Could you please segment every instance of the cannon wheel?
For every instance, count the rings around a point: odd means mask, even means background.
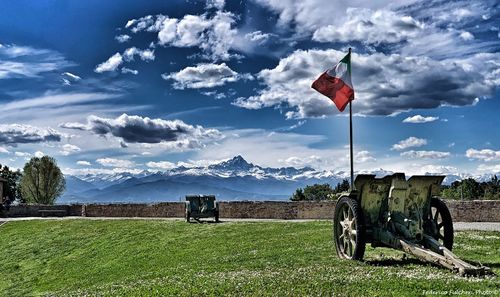
[[[445,203],[441,200],[437,198],[431,198],[431,209],[430,218],[436,228],[432,236],[439,242],[448,249],[452,250],[453,243],[454,237],[453,225],[451,215],[448,208]]]
[[[340,258],[362,260],[365,250],[366,238],[365,234],[363,214],[359,203],[354,199],[344,196],[339,199],[335,207],[333,233],[335,245],[337,253]]]

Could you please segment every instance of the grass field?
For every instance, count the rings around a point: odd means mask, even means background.
[[[54,295],[59,296],[278,296],[415,296],[441,294],[445,291],[454,295],[481,296],[500,295],[500,282],[498,277],[476,278],[464,278],[444,269],[427,265],[393,250],[367,247],[365,262],[339,260],[336,256],[331,238],[331,223],[326,221],[308,222],[247,222],[212,224],[188,224],[181,221],[161,220],[41,220],[10,222],[0,227],[0,296]],[[493,268],[496,274],[500,274],[500,232],[456,232],[455,252],[465,260],[482,263]]]

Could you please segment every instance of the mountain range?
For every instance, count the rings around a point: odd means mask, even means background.
[[[239,155],[231,159],[213,165],[192,167],[179,166],[168,170],[155,172],[145,171],[133,173],[98,174],[76,175],[66,175],[66,191],[57,201],[57,203],[148,203],[166,201],[183,201],[185,196],[191,194],[215,194],[218,200],[287,200],[297,188],[318,183],[328,183],[334,186],[345,178],[349,178],[349,173],[343,171],[317,170],[310,167],[297,168],[293,167],[283,167],[279,168],[263,167],[249,163]],[[464,175],[455,174],[446,176],[445,184],[464,178]],[[377,171],[365,172],[382,176],[393,173],[381,169]],[[479,180],[489,180],[490,176],[475,177]]]

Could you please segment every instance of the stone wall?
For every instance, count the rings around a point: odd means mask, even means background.
[[[445,201],[450,211],[453,221],[470,222],[500,222],[500,200],[481,200],[463,201],[449,200]]]
[[[52,216],[43,210],[58,210],[53,216],[62,214],[72,216],[107,217],[184,217],[184,202],[166,202],[156,204],[99,204],[77,205],[59,205],[51,206],[31,205],[13,206],[5,215],[13,217],[42,216],[42,212],[46,216]],[[335,206],[335,202],[301,202],[279,201],[236,201],[232,202],[219,202],[220,218],[247,218],[270,219],[332,219]],[[469,222],[475,221],[494,222],[500,222],[500,201],[484,200],[475,200],[473,201],[446,201],[454,221]]]

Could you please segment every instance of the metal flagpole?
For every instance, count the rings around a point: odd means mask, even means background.
[[[349,135],[350,147],[350,171],[351,191],[355,190],[354,183],[354,178],[353,159],[353,138],[352,119],[352,101],[353,100],[349,101],[349,127],[350,131]],[[349,54],[350,56],[351,52],[351,48],[349,48]],[[351,57],[349,56],[349,60]]]

